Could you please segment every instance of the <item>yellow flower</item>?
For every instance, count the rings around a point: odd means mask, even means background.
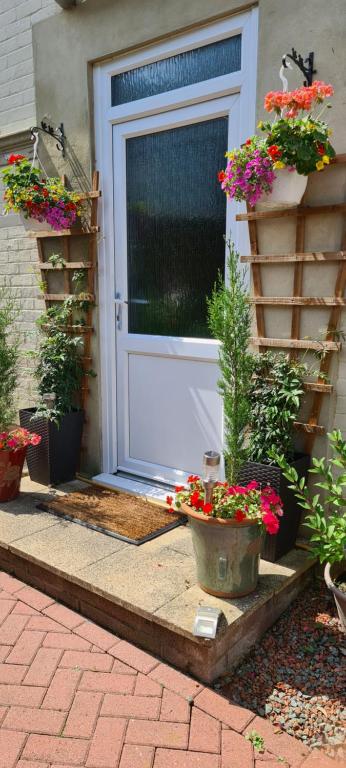
[[[327,131],[327,135],[329,136],[333,135],[333,131],[330,127]]]
[[[281,169],[285,168],[285,163],[281,161],[276,161],[274,164],[274,169]]]
[[[258,125],[256,126],[260,129],[262,129],[264,124],[263,121],[259,121]]]
[[[325,155],[323,155],[322,159],[323,163],[328,165],[330,163],[330,159],[329,156]]]
[[[323,170],[324,166],[324,164],[322,160],[321,160],[316,163],[316,169],[319,171]]]

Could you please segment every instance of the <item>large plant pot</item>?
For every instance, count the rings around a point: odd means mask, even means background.
[[[19,494],[20,488],[20,484],[24,462],[27,450],[27,446],[16,451],[12,450],[0,450],[0,502],[7,502],[16,498]]]
[[[346,572],[346,558],[342,561],[331,565],[328,562],[325,567],[324,576],[327,587],[332,591],[337,609],[342,631],[346,633],[346,593],[339,589],[335,584],[337,577]]]
[[[284,476],[282,471],[278,466],[262,464],[255,462],[247,462],[240,471],[240,483],[245,484],[255,479],[261,486],[270,485],[281,497],[283,504],[284,514],[280,521],[280,527],[278,533],[274,535],[265,534],[263,542],[261,557],[267,561],[274,562],[284,555],[294,547],[301,519],[302,509],[299,505],[293,491],[289,489],[289,483]],[[299,478],[307,476],[311,458],[305,454],[296,454],[295,459],[291,464],[296,470]]]
[[[258,210],[272,209],[286,207],[294,207],[300,203],[307,186],[308,177],[298,174],[296,170],[290,172],[287,168],[275,171],[276,175],[271,194],[263,195],[256,206]]]
[[[20,217],[21,223],[25,230],[34,232],[39,231],[45,231],[49,232],[54,230],[46,221],[41,222],[31,217],[25,218],[24,214],[20,213],[19,215]]]
[[[44,485],[56,485],[74,479],[79,463],[84,416],[84,412],[80,410],[69,413],[62,417],[59,427],[53,422],[41,417],[32,419],[35,414],[35,408],[21,409],[19,413],[21,426],[34,431],[41,436],[41,442],[38,446],[33,448],[29,446],[27,453],[27,464],[31,480]]]
[[[238,522],[234,520],[228,520],[205,516],[194,511],[187,504],[182,504],[182,509],[188,517],[196,559],[197,573],[198,582],[201,589],[209,594],[226,598],[235,598],[247,595],[255,590],[257,585],[262,534],[258,523],[254,521]]]

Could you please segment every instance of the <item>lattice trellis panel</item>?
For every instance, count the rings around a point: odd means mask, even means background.
[[[295,208],[255,211],[248,207],[247,213],[237,215],[237,221],[248,221],[251,256],[241,256],[241,262],[250,263],[253,283],[253,296],[251,300],[255,307],[257,335],[250,340],[261,351],[272,348],[289,350],[291,357],[298,355],[300,350],[323,351],[316,381],[306,381],[305,390],[313,393],[309,414],[305,422],[295,422],[296,429],[305,433],[304,450],[309,454],[312,450],[315,437],[325,433],[325,427],[319,423],[324,395],[332,393],[333,386],[326,382],[331,367],[332,355],[340,350],[341,345],[336,336],[342,310],[346,303],[344,296],[346,285],[346,231],[344,231],[339,251],[327,252],[305,252],[305,228],[307,217],[323,214],[339,214],[346,211],[346,203],[308,206],[303,203]],[[294,216],[296,220],[295,252],[265,255],[259,254],[257,222],[274,219],[286,219]],[[304,265],[312,262],[330,264],[334,262],[338,263],[334,294],[326,297],[303,296]],[[262,268],[275,264],[288,264],[294,262],[293,296],[264,296],[262,288]],[[318,341],[301,337],[301,308],[331,308],[324,340]],[[290,338],[274,338],[266,335],[265,307],[292,307]],[[346,155],[339,155],[334,162],[339,163],[346,163]]]
[[[36,238],[39,258],[39,267],[44,281],[53,271],[62,273],[63,279],[64,292],[54,293],[45,293],[44,298],[47,309],[52,303],[61,302],[68,297],[74,295],[72,278],[75,271],[86,270],[86,291],[92,299],[91,303],[85,314],[85,325],[74,325],[72,319],[64,329],[69,333],[77,335],[83,335],[84,342],[83,363],[86,371],[92,367],[91,346],[91,336],[93,332],[92,321],[93,304],[95,300],[94,293],[94,278],[97,256],[97,239],[99,228],[97,223],[98,207],[98,200],[101,194],[99,187],[99,173],[95,170],[92,181],[92,188],[90,192],[80,194],[81,199],[89,202],[88,222],[83,222],[83,228],[74,227],[70,230],[64,230],[60,232],[42,231],[31,233],[31,237]],[[62,244],[63,266],[59,264],[56,266],[45,259],[45,242],[57,237]],[[86,238],[86,259],[75,261],[71,261],[71,237]],[[88,379],[85,372],[83,379],[80,397],[80,405],[85,410],[89,390],[88,385]]]

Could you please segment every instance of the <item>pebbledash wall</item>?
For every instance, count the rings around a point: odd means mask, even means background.
[[[346,152],[345,119],[344,41],[346,32],[345,0],[262,0],[256,3],[233,0],[131,0],[86,0],[65,12],[52,0],[0,0],[0,151],[4,160],[10,150],[27,149],[30,144],[28,127],[46,114],[57,124],[63,120],[68,140],[66,163],[62,161],[51,141],[41,145],[42,157],[51,173],[66,174],[75,187],[87,188],[94,164],[92,67],[94,62],[134,49],[216,19],[259,5],[259,43],[257,93],[257,118],[263,118],[263,97],[267,90],[279,88],[278,73],[282,54],[294,47],[305,55],[314,49],[318,79],[333,83],[336,93],[328,119],[334,131],[333,142],[338,153]],[[25,238],[15,216],[0,224],[0,271],[2,283],[7,275],[17,291],[22,311],[21,328],[29,333],[33,330],[35,318],[42,308],[33,268],[37,255],[31,240]],[[336,425],[346,431],[346,352],[345,348],[333,366],[334,395],[326,398],[321,420],[329,429]],[[340,166],[329,171],[329,175],[313,174],[309,179],[308,202],[337,202],[345,199],[346,169]],[[314,218],[314,224],[308,224],[306,247],[316,250],[334,250],[340,248],[340,237],[344,223],[341,216]],[[88,413],[88,452],[85,468],[93,472],[99,468],[100,452],[99,407],[99,378],[92,382]],[[18,388],[18,404],[32,402],[34,397],[28,373],[23,365]],[[327,276],[328,290],[319,292],[315,273],[305,280],[304,291],[306,295],[329,295],[333,290],[331,275]],[[295,250],[292,230],[283,228],[280,235],[282,251]],[[285,311],[276,310],[268,325],[275,322],[275,335],[280,335],[286,321]],[[281,277],[273,269],[265,288],[274,295]],[[317,309],[314,318],[315,330],[325,326],[325,315]],[[263,247],[272,252],[271,231],[262,231]],[[95,316],[94,367],[98,367],[97,321]],[[297,71],[290,74],[290,86],[301,84],[302,78]],[[316,443],[316,454],[325,450],[324,440],[319,438]]]

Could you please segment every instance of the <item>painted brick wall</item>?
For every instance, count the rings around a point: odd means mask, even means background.
[[[62,10],[53,0],[0,0],[0,136],[9,134],[30,126],[35,118],[35,96],[33,66],[32,31],[32,25]]]
[[[0,167],[4,165],[10,150],[26,153],[32,150],[29,141],[23,146],[22,140],[19,145],[17,134],[30,127],[36,120],[35,97],[33,66],[32,25],[60,11],[59,6],[52,0],[0,0]],[[6,219],[0,218],[0,286],[7,285],[15,297],[19,311],[17,323],[17,330],[20,335],[22,352],[18,374],[17,403],[19,407],[33,404],[35,399],[35,384],[30,372],[34,364],[25,353],[35,346],[35,321],[44,308],[44,303],[40,297],[35,270],[37,263],[37,251],[35,242],[26,236],[17,216],[10,216]],[[13,142],[7,140],[13,133]]]

